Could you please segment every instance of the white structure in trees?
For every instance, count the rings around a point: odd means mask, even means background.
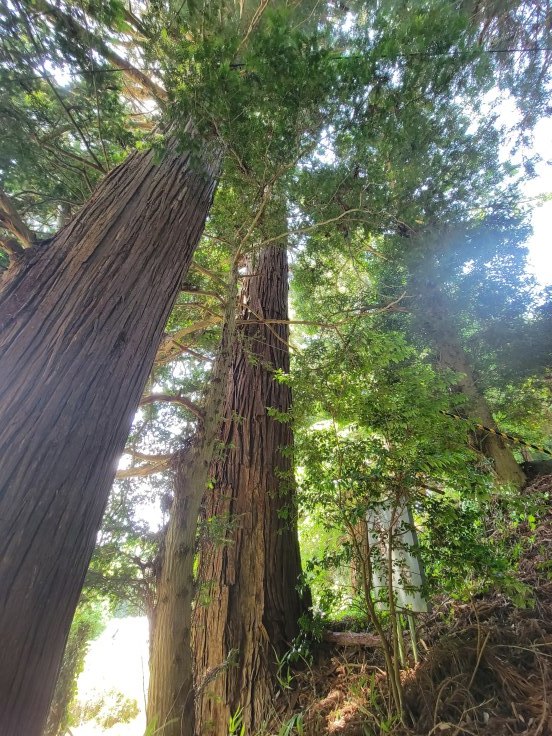
[[[392,588],[397,609],[406,612],[428,612],[428,604],[422,593],[424,577],[421,561],[414,553],[417,543],[416,534],[410,509],[406,503],[398,504],[386,501],[367,512],[366,518],[372,570],[372,583],[379,605],[387,607],[389,585],[388,580],[389,562],[392,566]],[[388,551],[391,538],[391,555]]]

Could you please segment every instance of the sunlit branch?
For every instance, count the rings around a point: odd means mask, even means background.
[[[204,415],[200,407],[196,405],[193,401],[179,394],[156,393],[143,396],[139,405],[142,406],[152,404],[158,402],[171,403],[175,403],[182,406],[199,419],[202,419]]]
[[[81,26],[71,15],[50,4],[47,0],[35,0],[34,8],[45,14],[57,22],[63,23],[71,32],[77,38],[92,48],[131,79],[146,89],[160,101],[167,101],[167,92],[149,77],[112,49],[100,38],[94,33]]]
[[[4,191],[0,189],[0,226],[8,231],[17,238],[24,247],[29,247],[34,244],[36,238],[34,234],[23,221],[9,197]],[[9,240],[6,246],[9,247]]]
[[[171,334],[166,335],[158,351],[156,358],[156,362],[166,362],[167,358],[171,358],[176,345],[178,353],[182,353],[182,346],[178,343],[184,338],[191,334],[205,330],[221,322],[221,317],[212,316],[207,319],[201,320],[187,327],[181,329]]]

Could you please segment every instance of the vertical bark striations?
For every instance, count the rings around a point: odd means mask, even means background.
[[[215,445],[218,438],[231,359],[236,315],[236,273],[230,285],[221,343],[215,366],[203,404],[203,417],[196,436],[189,447],[181,449],[173,469],[173,501],[169,522],[164,541],[154,626],[150,630],[150,674],[147,710],[148,726],[166,736],[195,736],[195,707],[191,645],[192,607],[194,595],[194,565],[197,522],[202,499],[206,491]]]
[[[4,634],[0,661],[0,733],[10,736],[37,736],[42,733],[66,639],[115,470],[167,318],[202,231],[215,187],[214,172],[190,167],[188,159],[171,148],[158,166],[150,153],[134,154],[107,176],[80,214],[47,245],[32,247],[4,279],[0,293],[0,627]]]
[[[209,604],[197,606],[194,631],[198,683],[207,682],[202,688],[198,709],[201,733],[219,735],[227,732],[229,716],[241,708],[246,733],[254,733],[271,707],[275,654],[281,655],[298,632],[297,621],[304,607],[295,586],[300,570],[291,458],[284,448],[291,448],[293,437],[290,425],[269,416],[267,409],[272,407],[283,413],[290,409],[290,388],[274,379],[274,370],[289,370],[288,324],[263,324],[262,320],[288,320],[288,275],[287,254],[283,248],[268,247],[249,262],[249,275],[244,280],[242,302],[225,406],[225,420],[221,436],[223,451],[212,472],[216,487],[206,497],[206,517],[229,522],[222,534],[225,543],[207,540],[203,543],[200,556],[200,580],[205,586]],[[220,666],[237,649],[237,666]]]

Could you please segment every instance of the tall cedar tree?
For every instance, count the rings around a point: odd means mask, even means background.
[[[195,703],[191,646],[192,606],[195,591],[194,578],[194,563],[196,555],[196,533],[199,510],[207,483],[215,446],[219,435],[232,351],[236,317],[236,269],[233,269],[227,297],[221,343],[201,411],[201,420],[195,436],[183,445],[177,454],[172,467],[172,501],[169,521],[159,556],[156,603],[153,617],[150,621],[150,674],[147,709],[148,728],[161,729],[164,736],[195,736]]]
[[[291,389],[275,377],[275,371],[289,371],[288,314],[288,266],[286,249],[271,245],[250,259],[242,293],[242,304],[229,379],[221,441],[222,454],[211,469],[215,487],[206,493],[205,512],[207,520],[218,519],[224,530],[224,539],[206,539],[201,546],[199,579],[209,600],[207,604],[198,606],[194,622],[197,680],[217,674],[200,692],[199,715],[203,733],[225,734],[230,716],[241,708],[246,733],[254,733],[270,709],[273,696],[272,678],[276,656],[282,656],[298,632],[298,620],[305,607],[295,585],[301,571],[297,532],[291,455],[293,436],[291,425],[271,414],[288,412],[291,404]],[[237,650],[237,666],[220,667]]]
[[[0,667],[0,732],[12,736],[41,735],[70,624],[93,548],[115,470],[168,317],[202,231],[215,189],[215,167],[191,167],[190,158],[171,147],[158,166],[151,152],[132,155],[106,177],[88,204],[51,242],[31,248],[4,277],[0,293],[0,424],[3,428],[0,446],[0,625],[5,636]]]
[[[419,287],[418,300],[418,320],[422,324],[437,350],[440,366],[453,371],[459,375],[457,388],[468,400],[466,408],[469,418],[492,429],[498,429],[491,409],[479,385],[475,369],[456,329],[441,291],[433,281],[420,279],[415,285]],[[511,449],[500,436],[479,429],[475,435],[481,451],[491,461],[493,470],[499,481],[521,487],[525,480],[525,475],[517,462]]]

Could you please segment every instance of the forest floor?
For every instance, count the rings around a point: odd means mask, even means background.
[[[406,714],[403,723],[389,716],[386,704],[387,686],[382,653],[376,648],[321,645],[311,666],[296,673],[296,688],[288,694],[287,708],[276,731],[283,736],[302,734],[306,736],[379,736],[386,733],[395,736],[491,736],[522,734],[529,736],[552,736],[552,509],[530,526],[524,523],[517,528],[512,543],[523,542],[518,579],[522,588],[533,594],[525,607],[516,606],[509,598],[498,592],[479,597],[466,604],[447,600],[435,605],[431,613],[418,616],[420,663],[402,672]],[[537,479],[526,488],[527,493],[547,494],[552,500],[552,475]]]

